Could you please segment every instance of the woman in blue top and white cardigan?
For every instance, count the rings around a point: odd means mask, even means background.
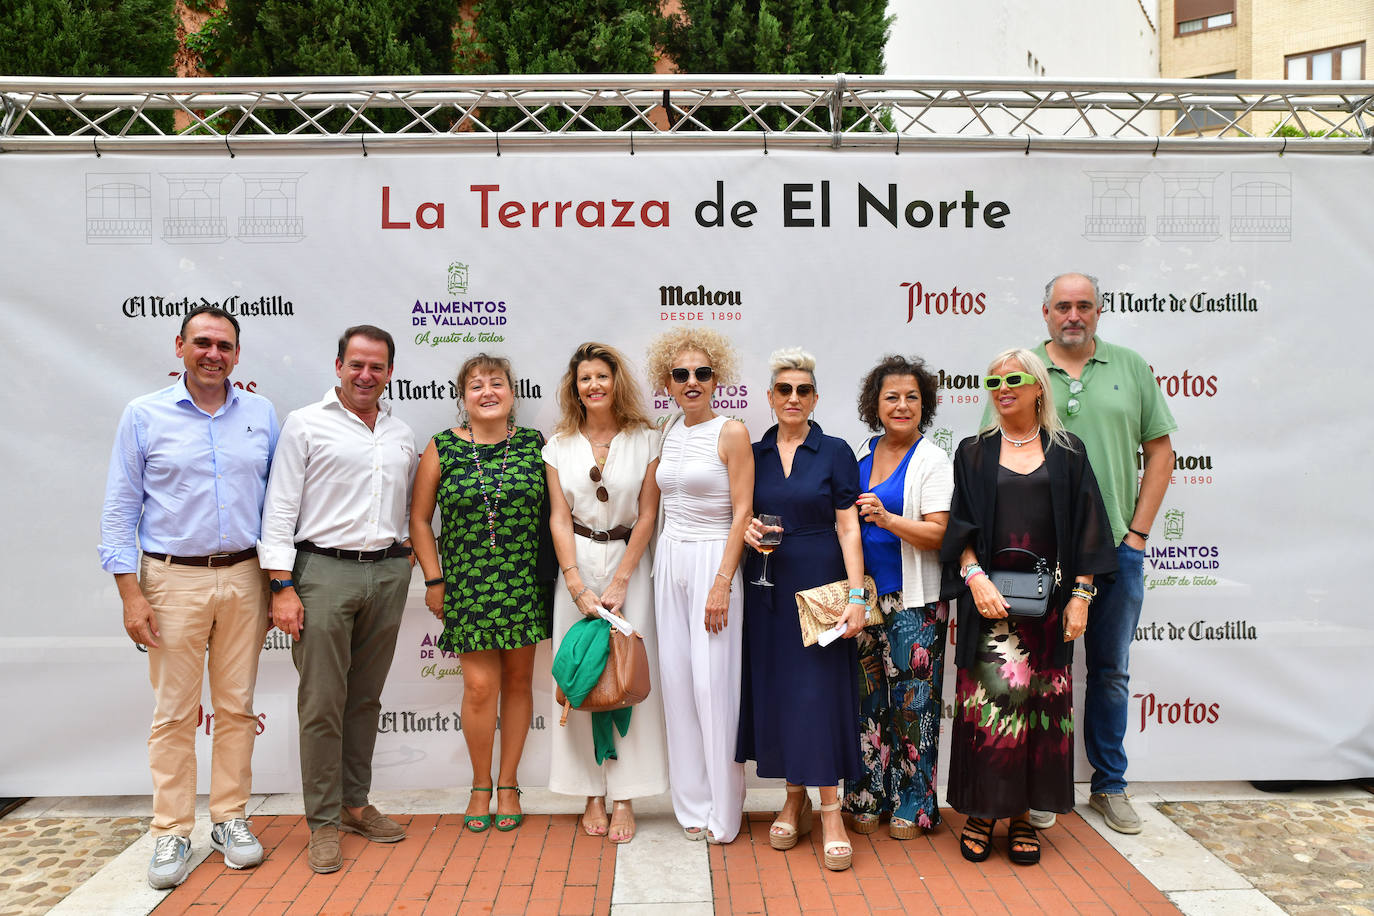
[[[937,400],[936,381],[920,359],[888,355],[861,383],[859,415],[869,428],[883,434],[869,438],[859,449],[861,495],[858,499],[866,572],[874,578],[885,623],[868,627],[858,636],[861,706],[858,733],[865,773],[861,782],[849,784],[844,803],[857,833],[873,833],[884,815],[890,816],[890,835],[896,839],[914,838],[918,828],[934,828],[940,820],[935,788],[947,606],[940,598],[939,550],[948,520],[953,486],[952,466],[945,451],[922,435],[933,418]]]

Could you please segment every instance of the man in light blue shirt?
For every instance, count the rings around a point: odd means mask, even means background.
[[[149,740],[149,759],[154,788],[151,834],[157,839],[147,878],[152,888],[173,888],[187,877],[196,788],[195,735],[207,657],[214,719],[210,805],[212,843],[232,869],[260,864],[263,849],[250,830],[244,813],[251,789],[251,755],[259,721],[251,708],[259,657],[269,623],[266,576],[256,560],[256,546],[269,468],[279,431],[275,410],[266,398],[233,388],[228,379],[240,356],[238,321],[217,306],[188,311],[174,345],[187,370],[169,387],[132,400],[121,417],[112,453],[101,522],[100,564],[114,576],[123,605],[125,631],[136,644],[147,647],[155,708]]]

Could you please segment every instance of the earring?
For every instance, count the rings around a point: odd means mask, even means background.
[[[463,428],[468,428],[470,419],[466,406],[460,403],[458,411],[458,418],[459,426]]]

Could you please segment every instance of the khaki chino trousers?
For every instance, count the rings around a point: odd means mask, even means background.
[[[150,767],[154,789],[151,834],[189,837],[194,822],[197,773],[195,746],[197,726],[212,722],[212,761],[209,806],[212,823],[242,817],[251,791],[251,760],[258,724],[252,707],[259,660],[269,623],[266,573],[252,560],[217,569],[175,565],[145,557],[141,559],[140,586],[156,615],[159,648],[148,648],[149,674],[155,698],[155,711],[148,742]],[[199,713],[204,675],[208,669],[213,720],[203,719]]]

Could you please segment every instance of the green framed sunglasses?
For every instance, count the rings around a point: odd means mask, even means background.
[[[989,374],[983,378],[983,387],[987,390],[996,390],[1002,387],[1015,388],[1036,383],[1036,378],[1029,372],[1010,372],[1003,375]]]

